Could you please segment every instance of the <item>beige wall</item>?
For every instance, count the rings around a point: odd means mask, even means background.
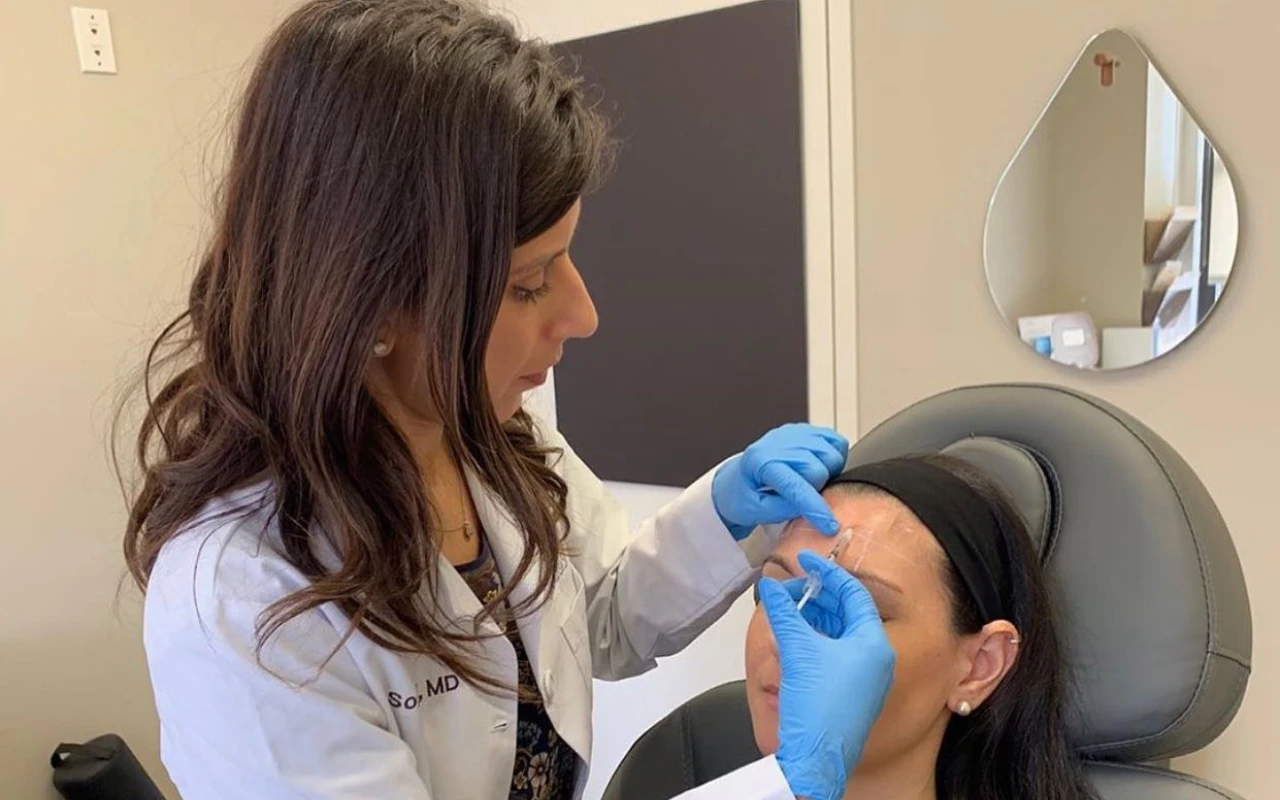
[[[1271,34],[1280,26],[1280,5],[1233,0],[1171,7],[1162,0],[1088,0],[1042,3],[865,0],[856,4],[855,33],[857,138],[859,395],[863,430],[918,399],[958,385],[1011,380],[1056,382],[1095,393],[1135,413],[1165,436],[1200,473],[1231,526],[1245,567],[1254,608],[1255,672],[1244,707],[1230,729],[1208,750],[1183,764],[1252,798],[1275,797],[1274,742],[1280,699],[1280,585],[1270,575],[1280,558],[1280,539],[1275,535],[1274,462],[1280,447],[1280,381],[1272,300],[1280,294],[1280,272],[1272,268],[1280,237],[1274,226],[1247,223],[1280,216],[1280,162],[1274,156],[1274,131],[1280,123],[1280,110],[1257,99],[1267,96],[1280,62]],[[1010,334],[987,295],[981,258],[984,213],[995,182],[1054,85],[1090,35],[1111,27],[1128,28],[1140,39],[1232,165],[1243,214],[1240,259],[1229,290],[1205,330],[1169,356],[1144,367],[1115,374],[1082,374],[1041,360]],[[890,297],[910,297],[912,302],[884,302]]]
[[[986,225],[984,247],[987,278],[992,295],[1006,318],[1011,331],[1017,331],[1017,318],[1062,310],[1053,307],[1054,287],[1054,263],[1052,243],[1053,213],[1053,143],[1047,118],[1032,131],[1000,181],[999,191],[995,193]]]
[[[268,29],[278,1],[222,0],[215,4],[168,0],[116,0],[108,5],[115,37],[119,75],[79,74],[68,4],[33,1],[6,3],[0,38],[0,250],[0,361],[4,366],[0,472],[0,610],[0,797],[53,798],[47,758],[54,745],[112,731],[123,734],[157,778],[157,731],[141,647],[137,596],[126,590],[118,610],[112,606],[124,566],[118,550],[124,509],[105,456],[106,428],[118,379],[181,291],[204,218],[206,163],[217,157],[209,137],[218,130],[220,108],[243,60]]]

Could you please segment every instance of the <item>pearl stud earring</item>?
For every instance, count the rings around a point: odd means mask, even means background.
[[[972,708],[968,701],[961,701],[957,709],[957,714],[963,717],[969,716],[972,712]]]
[[[379,358],[384,358],[391,352],[392,348],[390,343],[383,341],[377,341],[373,348],[373,354]]]

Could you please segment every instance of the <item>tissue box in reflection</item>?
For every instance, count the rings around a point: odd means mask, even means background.
[[[1018,320],[1019,337],[1038,352],[1056,362],[1080,368],[1097,368],[1100,354],[1097,329],[1088,313],[1081,311],[1023,317]]]

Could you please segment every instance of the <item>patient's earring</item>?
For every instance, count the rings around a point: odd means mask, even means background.
[[[374,357],[383,358],[389,355],[392,349],[392,345],[386,341],[380,340],[375,343],[373,350]]]
[[[1014,646],[1018,646],[1020,643],[1020,639],[1015,637],[1009,639],[1009,643]]]
[[[959,716],[966,717],[970,715],[972,711],[972,708],[968,701],[961,701],[957,707],[956,712]]]

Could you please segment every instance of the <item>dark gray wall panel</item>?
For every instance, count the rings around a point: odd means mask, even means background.
[[[558,49],[577,59],[587,80],[598,87],[623,143],[609,183],[588,198],[572,253],[598,306],[602,325],[593,340],[571,343],[556,374],[557,416],[572,445],[604,479],[683,486],[770,427],[807,416],[798,4],[794,0],[764,1],[564,43]]]

